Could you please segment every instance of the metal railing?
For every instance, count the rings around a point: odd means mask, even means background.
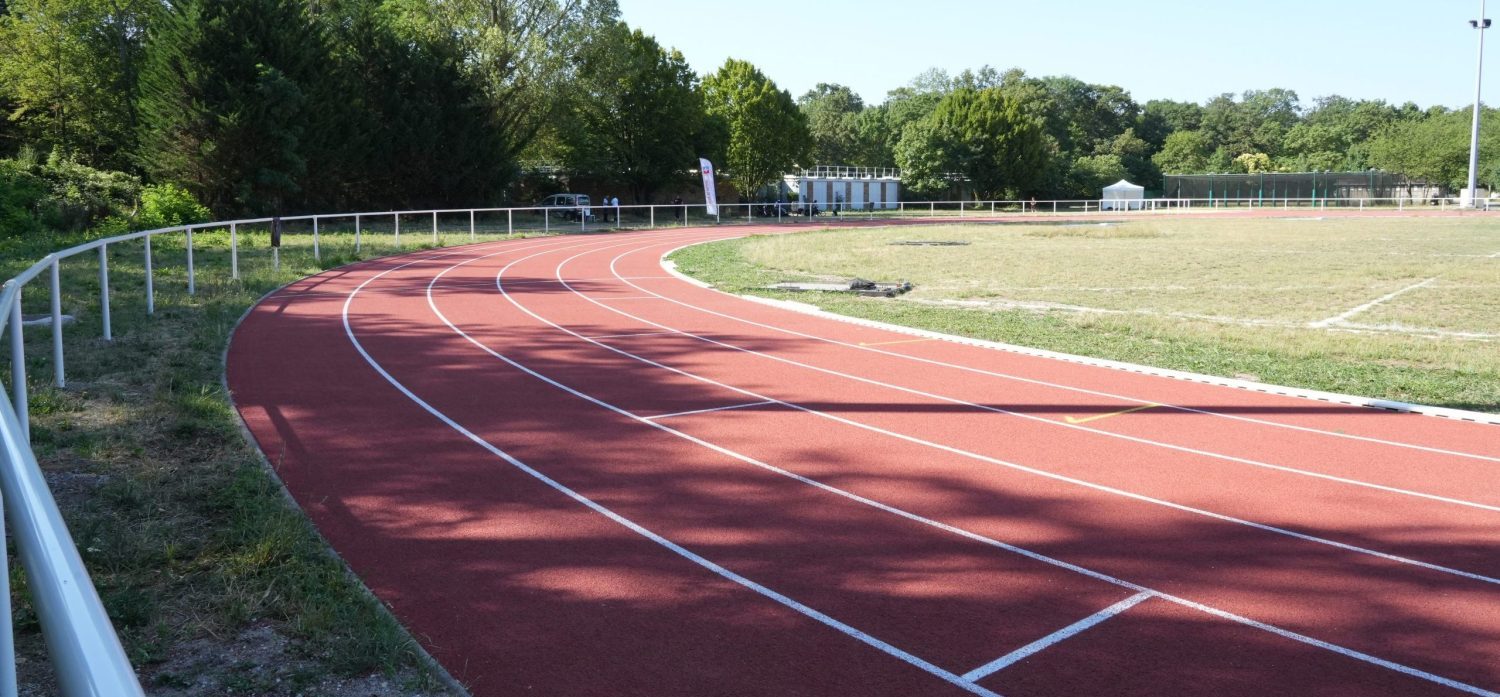
[[[1456,199],[1279,199],[1190,199],[1010,201],[842,202],[784,202],[723,204],[711,215],[703,204],[596,206],[589,208],[489,208],[394,211],[245,219],[168,227],[95,240],[50,254],[6,282],[0,292],[0,333],[9,330],[11,400],[0,399],[0,503],[10,527],[59,684],[64,697],[144,694],[44,479],[31,446],[22,296],[29,283],[46,274],[49,286],[52,383],[59,388],[66,386],[60,262],[94,252],[98,259],[98,314],[102,339],[111,342],[110,247],[141,240],[145,313],[155,312],[153,237],[182,235],[187,294],[197,293],[194,233],[228,230],[229,278],[240,279],[241,230],[271,228],[310,235],[313,258],[322,260],[323,238],[332,231],[353,232],[353,251],[359,255],[372,236],[389,234],[394,250],[404,250],[401,234],[437,245],[456,232],[474,240],[479,233],[561,233],[706,224],[824,222],[837,215],[839,219],[938,220],[1011,216],[1142,215],[1277,208],[1284,210],[1457,208]],[[17,694],[8,573],[0,577],[0,697]],[[280,247],[270,250],[273,269],[280,271]],[[0,547],[0,569],[7,569],[4,549]]]

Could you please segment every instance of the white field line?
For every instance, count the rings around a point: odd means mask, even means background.
[[[1438,277],[1433,277],[1390,293],[1358,306],[1335,316],[1312,322],[1307,325],[1312,328],[1325,328],[1342,322],[1406,293],[1425,287],[1436,281]]]
[[[776,402],[769,400],[763,400],[754,402],[731,405],[727,406],[686,411],[650,416],[645,418],[652,421],[677,417],[709,413],[742,409],[775,404]]]
[[[1140,592],[1068,626],[1011,652],[997,659],[966,673],[961,677],[976,682],[1052,646],[1083,632],[1117,615],[1154,596],[1151,592]]]
[[[649,332],[643,332],[627,333],[595,336],[591,338],[599,339],[622,338],[628,338],[671,334],[674,332],[664,331],[651,331]],[[493,285],[486,282],[486,286]]]
[[[1333,652],[1340,655],[1466,692],[1487,697],[1500,697],[1500,693],[1494,692],[1248,618],[1184,598],[1154,590],[1129,581],[984,536],[861,496],[766,463],[644,418],[562,384],[499,353],[453,324],[436,306],[431,290],[439,279],[452,270],[484,258],[478,257],[450,266],[428,284],[428,306],[449,328],[485,352],[556,388],[619,414],[732,458],[867,506],[983,544],[1138,592],[1149,592],[1164,600],[1223,619],[1255,628],[1288,639]],[[517,259],[497,273],[496,285],[507,301],[533,317],[552,324],[518,303],[505,290],[502,280],[506,269],[524,259]],[[592,341],[604,348],[612,348]],[[587,341],[586,337],[574,335]]]
[[[1071,423],[964,400],[897,385],[813,365],[739,346],[679,330],[673,330],[685,336],[704,342],[737,351],[810,370],[938,401],[946,402],[979,410],[1002,414],[1057,427],[1077,430],[1144,445],[1152,446],[1235,463],[1351,485],[1396,494],[1495,512],[1500,512],[1500,506],[1465,500],[1390,486],[1303,469],[1203,450],[1129,435],[1093,427],[1080,423]],[[1182,410],[1197,413],[1217,414],[1218,413],[1160,403],[1144,402],[1131,398],[1117,398],[1129,401],[1134,401],[1143,406],[1148,405]],[[636,316],[615,308],[609,307],[611,311],[651,326],[672,330],[673,328]],[[729,315],[687,304],[665,296],[658,296],[663,299],[712,314],[733,319],[739,319]],[[831,340],[823,340],[832,343],[885,353],[877,348],[868,346],[859,346]],[[835,419],[873,430],[881,430],[861,423],[848,421],[839,417],[828,416]],[[681,374],[703,381],[718,384],[707,378],[684,372]],[[1500,461],[1500,458],[1493,458],[1486,456],[1470,455],[1477,459]],[[965,451],[955,451],[971,457],[983,458],[983,456]],[[1418,446],[1407,446],[1413,448],[1438,452],[1446,451]],[[747,323],[768,328],[775,328],[748,320],[739,320]],[[579,295],[602,307],[608,307],[580,293]],[[611,267],[629,252],[616,257]],[[785,330],[789,333],[816,338],[806,334]],[[751,392],[743,392],[754,397],[765,397]],[[948,446],[938,446],[916,439],[922,443],[944,448]],[[565,283],[563,284],[574,292],[579,293]],[[676,369],[665,366],[660,366],[675,371]],[[1361,438],[1361,440],[1383,441]],[[1103,486],[1090,483],[1089,486]],[[902,434],[900,438],[908,438]],[[1314,430],[1297,428],[1299,430]],[[796,406],[799,410],[804,407]],[[643,288],[647,292],[652,292]]]
[[[1338,403],[1375,409],[1424,414],[1456,420],[1500,425],[1500,415],[1410,404],[1387,400],[1266,384],[1076,355],[960,336],[832,313],[805,303],[770,299],[751,295],[739,295],[730,297],[839,322],[913,336],[929,337],[965,345],[1065,362],[1309,400]],[[1051,387],[1067,391],[1145,404],[1152,400],[1062,384],[868,347],[766,324],[709,309],[662,295],[673,303],[720,317],[786,334],[877,353],[906,360],[1009,380]],[[1338,432],[1172,404],[1167,402],[1162,407],[1239,421],[1359,441],[1500,463],[1500,458],[1371,437]],[[665,250],[660,257],[661,265],[678,280],[713,291],[711,285],[680,273],[666,256],[701,241]],[[636,285],[645,292],[654,292]]]
[[[973,694],[1000,697],[995,693],[938,666],[728,569],[660,535],[600,504],[538,471],[464,427],[447,415],[418,396],[393,376],[367,352],[353,331],[349,318],[350,307],[360,291],[372,282],[394,271],[439,257],[430,257],[410,262],[373,276],[349,293],[343,307],[342,318],[346,336],[365,361],[402,394],[446,425],[507,463],[597,513],[715,574],[722,578],[754,592],[800,614]],[[431,305],[431,285],[428,285],[428,298]],[[531,372],[523,366],[513,363],[517,368]],[[440,273],[432,282],[442,277]]]

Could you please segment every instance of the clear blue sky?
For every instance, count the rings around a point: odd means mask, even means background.
[[[717,0],[618,0],[624,21],[681,50],[697,73],[712,72],[729,56],[750,61],[796,97],[820,82],[848,84],[869,103],[883,102],[886,92],[932,66],[955,72],[988,64],[1002,70],[1018,66],[1034,76],[1068,74],[1089,82],[1120,85],[1142,103],[1155,97],[1202,102],[1220,93],[1277,87],[1294,89],[1307,107],[1315,97],[1331,94],[1454,107],[1472,104],[1477,35],[1466,22],[1478,16],[1477,0],[1261,0],[1251,3],[1212,1],[992,0],[795,0],[783,3],[752,3]],[[1485,102],[1500,104],[1500,62],[1487,60]],[[1487,55],[1500,58],[1500,24],[1487,35]],[[1500,2],[1490,2],[1489,15],[1500,21]]]

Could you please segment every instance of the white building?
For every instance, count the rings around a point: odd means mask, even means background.
[[[803,169],[800,173],[784,175],[784,184],[786,189],[797,194],[800,202],[812,202],[821,210],[831,210],[836,207],[847,210],[895,209],[899,207],[901,178],[900,170],[891,168],[850,167],[840,166],[820,166],[810,169]]]

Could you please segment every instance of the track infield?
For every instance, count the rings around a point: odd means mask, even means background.
[[[478,695],[1063,695],[1092,694],[1339,695],[1498,694],[1500,675],[1500,427],[1217,387],[971,346],[799,314],[691,285],[662,269],[661,256],[684,245],[779,228],[740,227],[519,240],[413,253],[346,266],[297,282],[261,301],[236,332],[228,355],[228,381],[245,422],[289,489],[338,552],[453,675]]]

